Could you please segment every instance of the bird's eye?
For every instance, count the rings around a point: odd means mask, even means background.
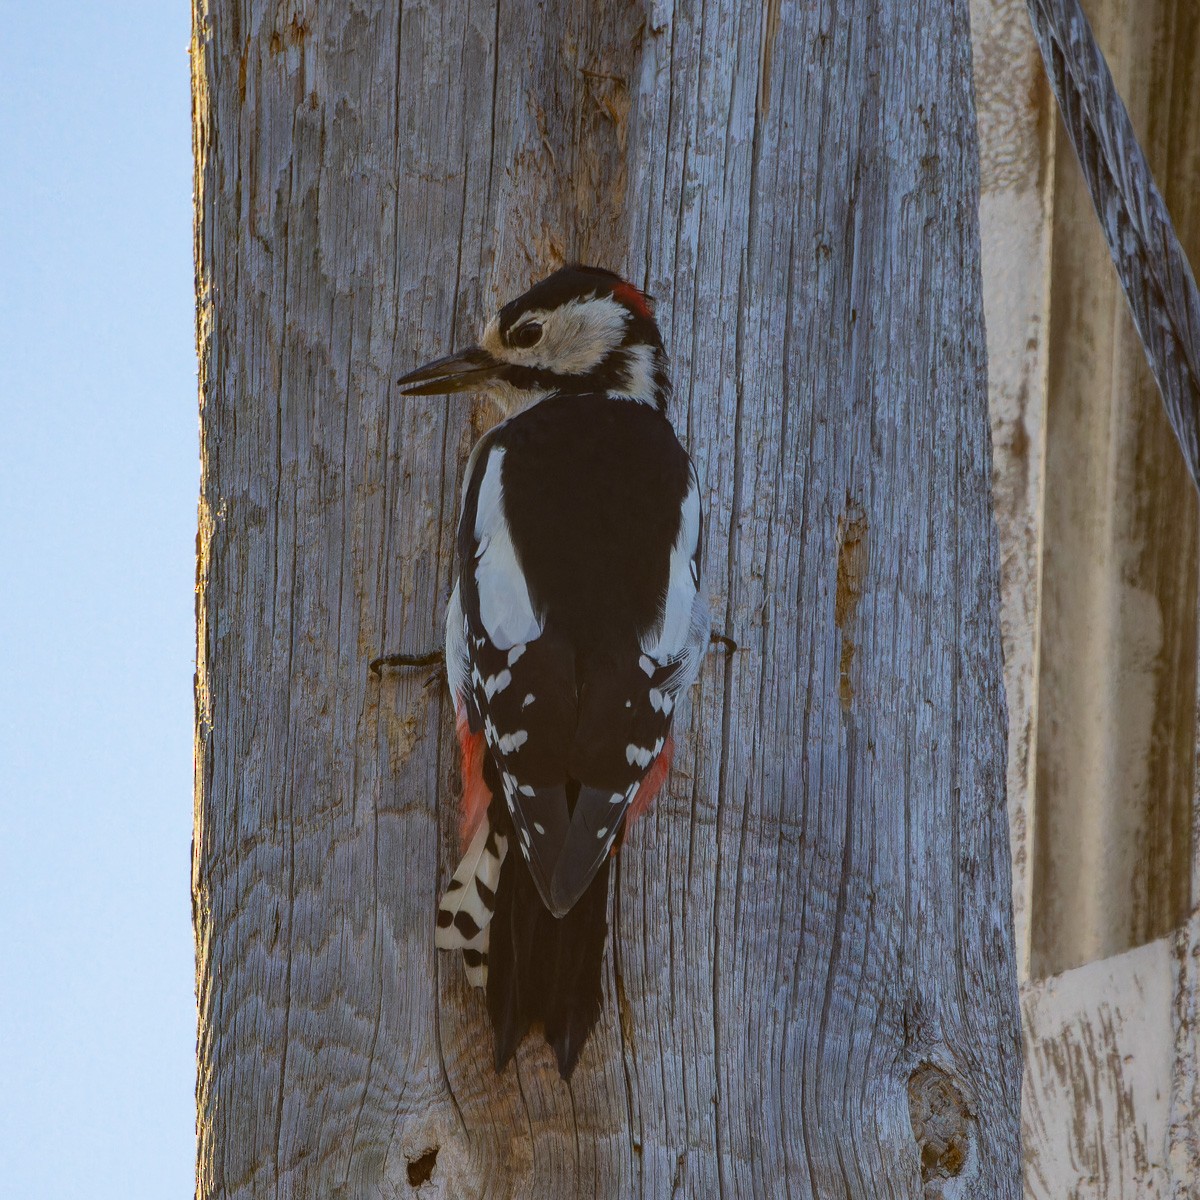
[[[511,330],[508,340],[511,347],[524,349],[533,347],[542,339],[543,328],[540,323],[531,321]]]

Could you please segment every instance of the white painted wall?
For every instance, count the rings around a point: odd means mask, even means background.
[[[1194,637],[1188,628],[1186,585],[1195,588],[1194,495],[1165,469],[1147,468],[1159,401],[1132,351],[1141,353],[1070,151],[1061,139],[1022,0],[972,0],[972,18],[981,149],[981,229],[997,509],[1002,555],[1002,624],[1010,727],[1008,785],[1026,1066],[1023,1109],[1026,1196],[1033,1200],[1180,1200],[1200,1194],[1200,1086],[1197,1082],[1197,1032],[1200,1028],[1200,914],[1171,929],[1169,895],[1156,912],[1134,891],[1179,866],[1179,830],[1172,850],[1169,788],[1191,805],[1193,830],[1200,808],[1178,771],[1191,767],[1195,703],[1180,703],[1178,689],[1194,687]],[[1185,245],[1197,245],[1195,179],[1200,110],[1195,98],[1197,26],[1186,4],[1140,7],[1099,0],[1087,6],[1157,171]],[[1164,572],[1144,548],[1163,544],[1162,521],[1146,519],[1149,488],[1177,489],[1172,531],[1182,547]],[[1076,420],[1077,439],[1060,419],[1056,452],[1047,458],[1047,398],[1050,379],[1059,380],[1049,399]],[[1043,568],[1049,496],[1055,603],[1046,610]],[[1114,619],[1088,622],[1085,611],[1097,605]],[[1182,647],[1173,659],[1162,651],[1167,642]]]

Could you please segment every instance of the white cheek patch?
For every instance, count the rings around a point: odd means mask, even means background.
[[[627,309],[611,297],[597,297],[567,303],[545,318],[543,339],[532,351],[539,356],[542,365],[559,373],[580,374],[593,369],[621,343],[629,317]]]
[[[621,343],[629,318],[628,310],[612,297],[590,297],[570,300],[552,311],[532,310],[522,316],[522,321],[533,320],[543,325],[543,336],[536,345],[528,348],[506,346],[501,338],[498,318],[492,318],[484,332],[480,345],[496,358],[511,364],[563,374],[583,374],[593,369]]]
[[[504,511],[501,474],[505,450],[493,447],[486,463],[478,495],[474,534],[478,549],[474,567],[482,623],[496,649],[505,650],[536,639],[543,629],[533,608],[525,578],[519,564]]]

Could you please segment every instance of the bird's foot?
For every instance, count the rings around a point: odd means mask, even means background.
[[[440,668],[432,674],[424,685],[428,687],[442,679],[445,673],[443,651],[441,648],[419,654],[407,654],[399,653],[379,656],[369,663],[369,672],[379,678],[384,667],[393,668],[420,667],[436,666]]]

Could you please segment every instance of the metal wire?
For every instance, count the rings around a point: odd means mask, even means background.
[[[1028,0],[1028,9],[1050,82],[1084,175],[1137,330],[1193,481],[1200,490],[1200,297],[1192,271],[1093,31],[1077,0]]]

